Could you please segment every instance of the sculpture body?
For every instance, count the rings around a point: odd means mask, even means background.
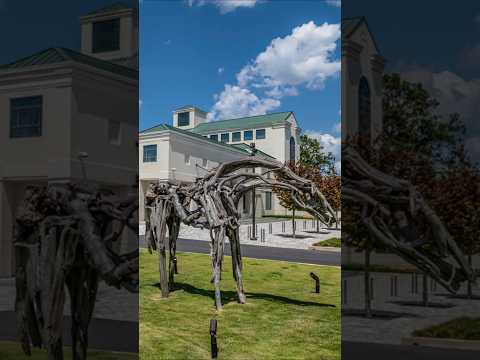
[[[190,226],[209,229],[211,241],[212,280],[215,290],[215,303],[217,310],[222,308],[220,288],[220,278],[226,238],[228,237],[231,249],[233,273],[237,289],[238,300],[241,304],[246,302],[241,273],[242,269],[242,260],[240,246],[238,205],[241,198],[254,188],[277,188],[290,191],[292,198],[298,209],[305,210],[324,223],[329,224],[336,220],[335,213],[323,195],[313,182],[298,176],[286,166],[276,161],[249,157],[219,165],[192,184],[181,184],[167,183],[153,184],[146,195],[146,240],[150,251],[157,250],[159,254],[160,285],[163,297],[167,297],[173,286],[176,261],[176,243],[181,223]],[[254,168],[261,168],[263,173],[255,173]],[[167,271],[167,252],[169,256],[169,263]],[[168,239],[166,234],[168,227]]]
[[[62,338],[65,296],[65,286],[69,291],[71,305],[73,359],[85,360],[88,343],[88,326],[93,313],[99,280],[103,279],[109,285],[118,287],[122,286],[133,292],[138,291],[138,280],[134,279],[138,271],[138,251],[119,256],[113,249],[113,242],[118,241],[125,227],[137,232],[138,222],[134,214],[138,208],[138,199],[133,198],[122,201],[115,200],[110,194],[104,194],[74,185],[52,185],[47,187],[32,187],[27,190],[25,199],[16,217],[16,237],[15,241],[16,261],[16,299],[15,308],[20,339],[24,352],[30,355],[30,346],[46,347],[49,359],[63,359]]]

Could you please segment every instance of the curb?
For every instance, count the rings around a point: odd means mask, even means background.
[[[310,246],[308,249],[308,250],[321,251],[339,252],[341,252],[341,248],[336,247],[332,247],[314,246]]]
[[[402,339],[402,344],[407,345],[421,346],[428,347],[449,349],[466,350],[471,350],[480,351],[480,340],[468,340],[456,339],[440,338],[436,338],[420,337],[410,336]]]

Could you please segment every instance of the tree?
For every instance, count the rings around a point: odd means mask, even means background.
[[[330,152],[326,153],[318,140],[307,135],[302,135],[300,139],[300,154],[298,162],[291,161],[286,165],[296,174],[312,181],[317,185],[335,211],[340,210],[340,178],[335,168],[335,158]],[[277,189],[273,189],[278,197],[281,205],[293,212],[292,222],[293,236],[295,236],[295,206],[290,196],[288,191]],[[318,220],[317,222],[317,230],[318,228]]]

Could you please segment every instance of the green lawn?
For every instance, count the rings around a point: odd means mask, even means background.
[[[415,331],[412,335],[422,337],[445,338],[453,339],[474,340],[480,340],[480,318],[460,317],[438,325],[435,325],[425,329]]]
[[[38,349],[34,349],[30,357],[24,354],[19,343],[11,342],[0,342],[0,359],[5,360],[18,360],[22,359],[29,360],[46,360],[46,354],[45,350]],[[111,352],[92,350],[88,350],[88,360],[138,360],[138,354]],[[71,359],[71,348],[65,346],[64,353],[66,360]]]
[[[253,360],[309,359],[313,360],[340,359],[340,268],[298,264],[266,260],[244,259],[243,277],[248,303],[237,304],[234,283],[231,273],[231,257],[225,257],[222,278],[222,292],[224,308],[219,314],[214,308],[213,287],[210,283],[210,260],[207,255],[186,253],[181,253],[177,255],[179,273],[176,277],[177,289],[166,299],[161,299],[159,287],[157,257],[142,250],[140,260],[140,355],[142,360],[164,359],[187,360],[210,359],[209,321],[213,318],[218,319],[218,336],[219,358],[232,360],[245,359]],[[314,294],[314,282],[308,275],[313,270],[321,279],[321,295]]]
[[[341,239],[333,237],[313,244],[314,246],[333,247],[341,247]]]

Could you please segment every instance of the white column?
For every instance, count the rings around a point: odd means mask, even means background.
[[[13,275],[14,265],[13,236],[13,216],[11,202],[9,198],[8,184],[4,181],[0,179],[0,277],[9,277]]]

